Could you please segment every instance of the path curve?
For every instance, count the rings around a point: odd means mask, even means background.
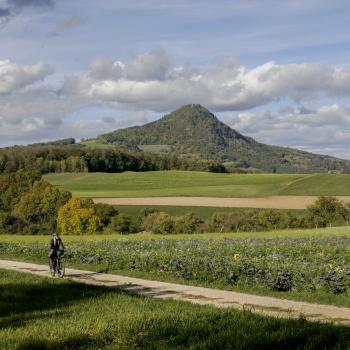
[[[144,205],[153,206],[157,205],[172,206],[193,206],[216,207],[256,208],[285,209],[305,209],[317,200],[318,196],[282,196],[260,197],[230,198],[208,197],[185,197],[178,196],[174,197],[148,197],[126,198],[95,198],[93,199],[95,203],[102,203],[114,205]],[[341,201],[348,202],[350,201],[350,196],[337,196]]]
[[[210,305],[223,308],[232,307],[238,309],[246,309],[271,316],[297,318],[302,317],[311,321],[332,322],[350,326],[350,308],[340,307],[302,302],[263,296],[199,287],[156,281],[135,278],[118,275],[106,274],[74,269],[66,269],[66,273],[67,277],[73,280],[93,285],[100,285],[118,288],[133,293],[146,296],[164,299],[172,298],[177,300],[188,301],[195,304]],[[47,266],[37,264],[4,260],[0,260],[0,268],[30,273],[42,276],[50,276]]]

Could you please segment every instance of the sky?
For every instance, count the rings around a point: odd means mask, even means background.
[[[221,120],[243,134],[265,143],[298,148],[303,150],[350,159],[350,2],[345,0],[216,0],[98,0],[0,0],[0,147],[73,137],[77,139],[94,137],[101,133],[152,121],[185,104],[199,103],[213,112]]]

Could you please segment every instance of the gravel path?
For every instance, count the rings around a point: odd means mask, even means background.
[[[150,197],[128,198],[94,198],[94,203],[103,203],[115,205],[153,205],[176,206],[195,206],[218,207],[258,208],[285,209],[305,209],[316,201],[318,197],[316,196],[277,196],[265,197],[243,198],[229,198],[207,197],[179,197]],[[338,196],[339,199],[345,202],[350,202],[350,196]]]
[[[231,307],[239,309],[246,309],[256,312],[272,316],[297,318],[302,317],[310,321],[332,322],[350,326],[350,308],[340,307],[302,302],[235,292],[163,282],[140,279],[117,275],[99,273],[74,269],[66,269],[66,278],[92,285],[101,285],[117,288],[141,295],[163,299],[170,298],[205,305],[210,305],[218,307]],[[48,266],[14,261],[0,260],[0,268],[30,273],[42,276],[49,276]]]

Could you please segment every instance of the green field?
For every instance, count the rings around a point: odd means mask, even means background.
[[[290,174],[219,174],[204,172],[170,171],[158,171],[160,172],[90,173],[67,173],[46,175],[43,177],[53,184],[70,190],[75,196],[86,197],[135,197],[158,196],[201,196],[224,197],[260,197],[276,195],[350,195],[350,174],[314,174],[310,175]]]
[[[276,319],[253,314],[248,311],[225,310],[172,300],[159,300],[137,296],[106,287],[89,286],[65,280],[46,278],[20,273],[0,270],[0,348],[4,350],[27,349],[59,350],[84,349],[241,349],[347,349],[350,345],[350,328],[307,322],[303,320]]]

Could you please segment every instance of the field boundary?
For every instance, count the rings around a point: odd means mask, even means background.
[[[237,197],[233,198],[221,197],[204,197],[171,196],[167,197],[149,197],[99,198],[93,198],[95,203],[102,203],[114,205],[138,205],[177,206],[190,206],[213,207],[251,208],[287,209],[305,209],[317,200],[318,196],[282,196],[260,197]],[[350,202],[350,196],[337,196],[341,201]]]
[[[235,292],[163,282],[142,279],[75,269],[66,269],[67,278],[76,281],[92,285],[99,285],[116,288],[132,293],[148,297],[152,297],[162,299],[172,299],[191,302],[191,303],[203,305],[209,305],[222,308],[227,308],[231,307],[242,310],[249,310],[253,312],[276,317],[289,318],[302,318],[310,321],[329,322],[350,326],[350,308],[296,301],[282,299]],[[37,264],[5,260],[0,260],[0,268],[33,274],[46,277],[50,276],[47,266]]]

